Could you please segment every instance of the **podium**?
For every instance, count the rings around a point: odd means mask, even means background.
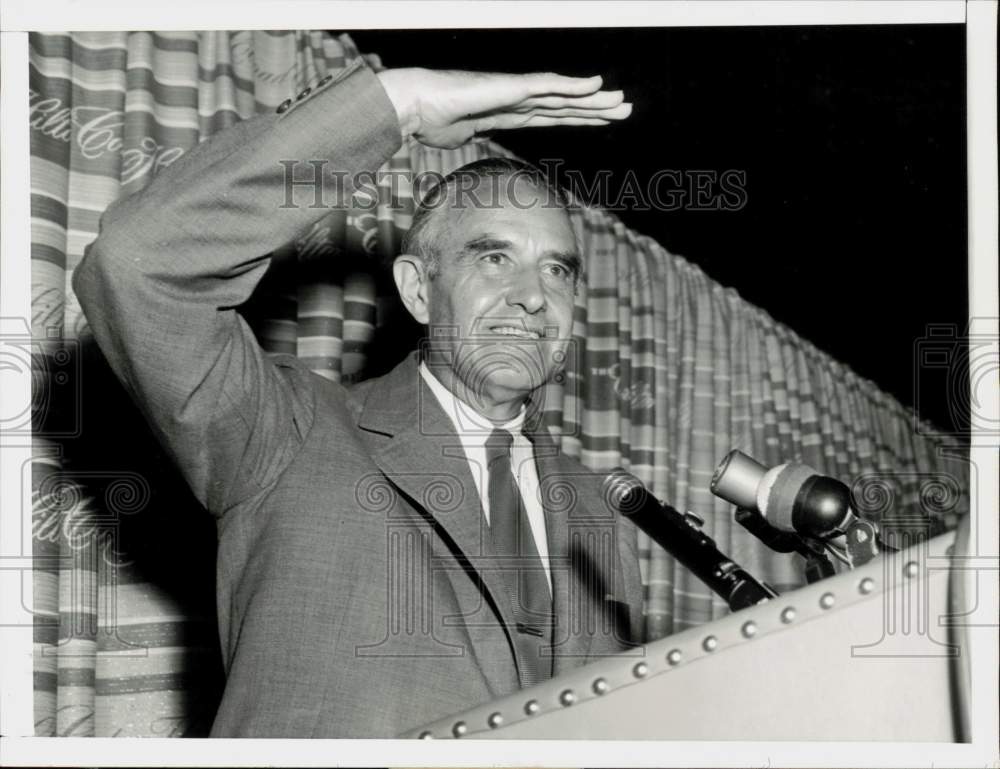
[[[954,609],[949,605],[950,561],[953,532],[877,557],[863,567],[837,575],[711,622],[578,668],[546,682],[408,732],[404,738],[575,739],[915,741],[948,742],[960,740],[962,699],[967,654],[955,634]]]

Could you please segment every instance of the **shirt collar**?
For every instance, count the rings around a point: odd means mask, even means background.
[[[418,368],[421,375],[449,418],[464,443],[484,444],[492,431],[497,428],[506,430],[515,436],[521,434],[526,414],[526,406],[522,404],[520,411],[514,418],[505,423],[497,425],[482,415],[447,389],[443,384],[422,360]]]

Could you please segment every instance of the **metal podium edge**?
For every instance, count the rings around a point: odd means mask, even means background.
[[[740,644],[781,632],[826,615],[833,609],[880,598],[887,589],[894,589],[906,581],[920,578],[929,568],[944,569],[949,567],[955,533],[949,532],[895,553],[882,555],[861,567],[803,587],[774,599],[733,613],[721,619],[685,630],[650,643],[583,666],[548,681],[405,732],[399,737],[427,739],[472,737],[501,737],[505,727],[607,695],[623,687],[639,684],[655,676],[660,676]]]

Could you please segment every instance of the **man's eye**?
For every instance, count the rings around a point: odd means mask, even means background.
[[[483,255],[482,259],[486,262],[492,264],[500,264],[504,262],[506,258],[506,255],[501,253],[491,253]]]
[[[549,264],[547,269],[556,277],[567,279],[573,277],[573,272],[565,265],[558,263]]]

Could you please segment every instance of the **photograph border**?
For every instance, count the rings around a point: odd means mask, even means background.
[[[123,765],[477,766],[817,766],[988,766],[997,761],[997,635],[994,627],[971,633],[973,744],[714,742],[471,741],[43,738],[33,737],[32,703],[31,551],[30,498],[19,486],[23,465],[31,459],[30,439],[4,436],[0,441],[0,560],[0,638],[3,647],[0,698],[0,762],[10,765],[80,764]],[[27,31],[197,29],[451,28],[509,26],[489,23],[490,18],[512,19],[505,2],[284,2],[214,3],[179,0],[151,9],[118,3],[34,2],[18,0],[4,4],[2,51],[2,253],[0,272],[0,319],[11,328],[30,317],[30,243]],[[567,2],[518,3],[517,26],[532,27],[589,26],[748,26],[836,24],[965,23],[967,44],[969,211],[969,281],[970,331],[997,339],[997,268],[996,3],[985,0],[925,2],[779,2],[581,3]],[[970,457],[979,482],[969,492],[978,535],[974,553],[988,579],[978,581],[981,616],[998,616],[996,572],[998,455],[995,436],[972,435]],[[4,380],[5,402],[30,403],[30,375],[15,382]],[[1000,421],[996,402],[987,400],[982,415],[991,425]]]

